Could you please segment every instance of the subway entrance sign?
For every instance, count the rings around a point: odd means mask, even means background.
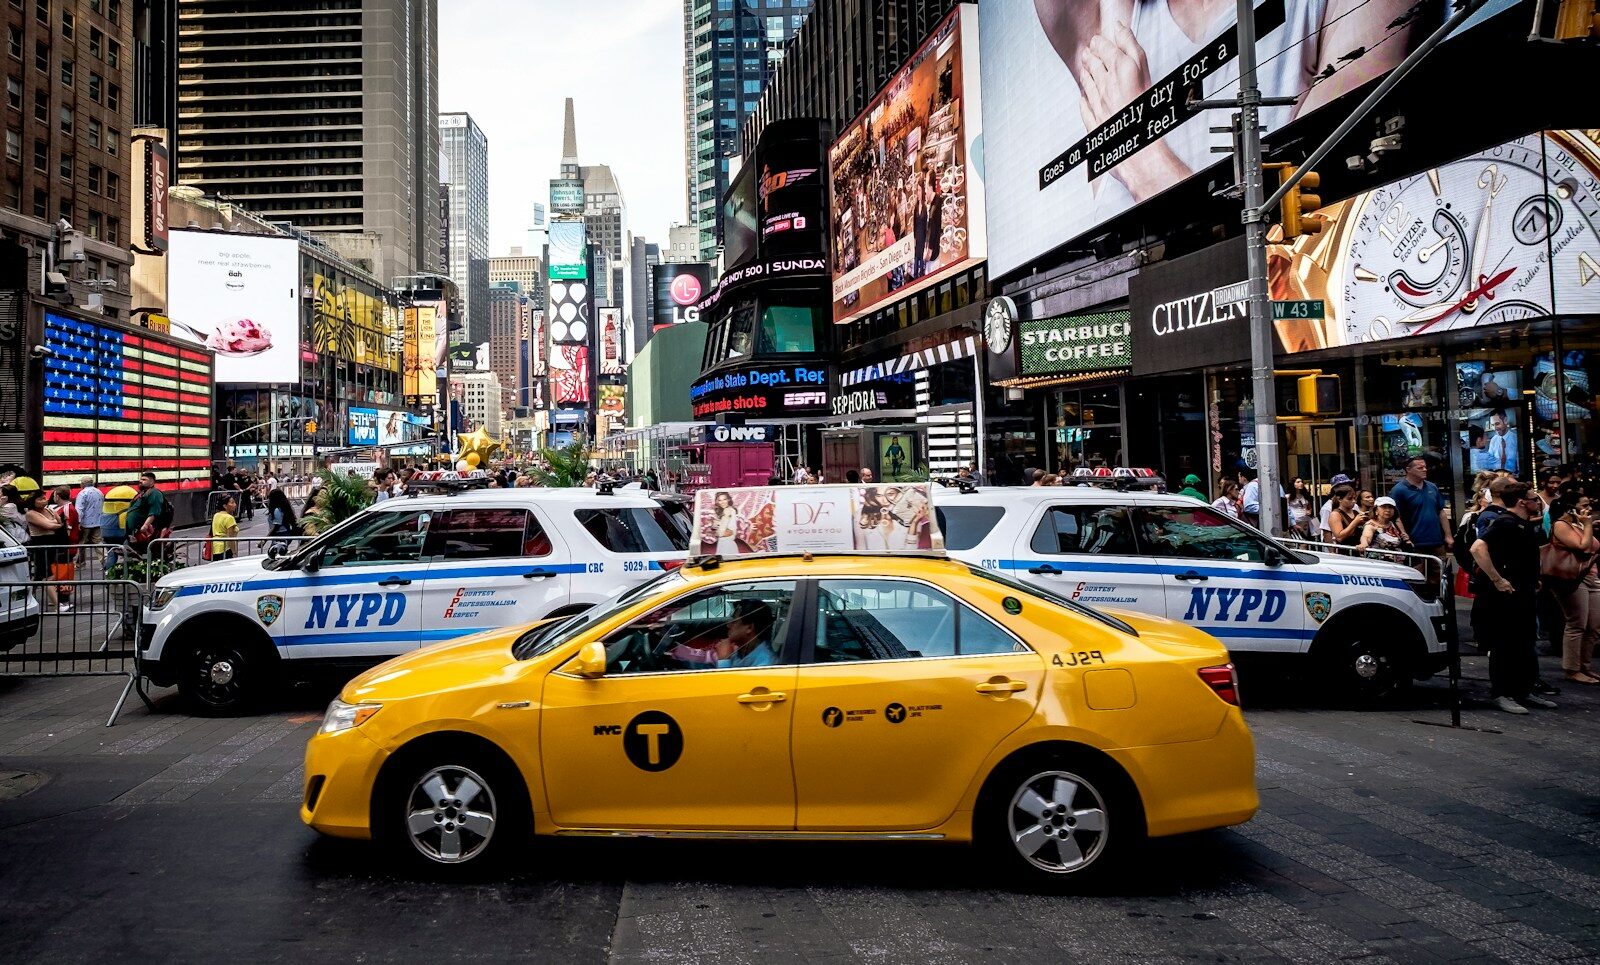
[[[1319,298],[1309,300],[1275,300],[1271,302],[1272,320],[1298,319],[1312,320],[1325,318],[1325,302]]]

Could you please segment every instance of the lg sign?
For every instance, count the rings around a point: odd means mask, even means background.
[[[672,280],[670,288],[672,301],[678,306],[683,307],[692,306],[698,302],[702,294],[702,287],[700,282],[695,276],[688,274],[679,274]]]

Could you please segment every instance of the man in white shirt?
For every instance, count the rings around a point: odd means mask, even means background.
[[[80,520],[81,534],[81,543],[86,545],[100,542],[100,534],[103,518],[103,493],[95,484],[93,475],[85,475],[80,481],[80,490],[75,501],[75,507]]]

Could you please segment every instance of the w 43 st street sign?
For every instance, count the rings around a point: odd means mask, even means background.
[[[1310,320],[1321,319],[1325,317],[1325,302],[1319,298],[1312,300],[1275,300],[1271,302],[1272,316],[1273,320],[1297,319],[1304,320]]]

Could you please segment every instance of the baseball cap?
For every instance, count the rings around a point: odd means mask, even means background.
[[[1185,486],[1197,486],[1201,480],[1197,475],[1191,473],[1186,476],[1183,481]]]
[[[1397,508],[1397,502],[1391,497],[1387,496],[1377,497],[1374,503],[1374,508],[1385,506]]]
[[[1349,475],[1342,473],[1338,473],[1331,478],[1330,485],[1334,485],[1347,484],[1353,482],[1353,481]]]

